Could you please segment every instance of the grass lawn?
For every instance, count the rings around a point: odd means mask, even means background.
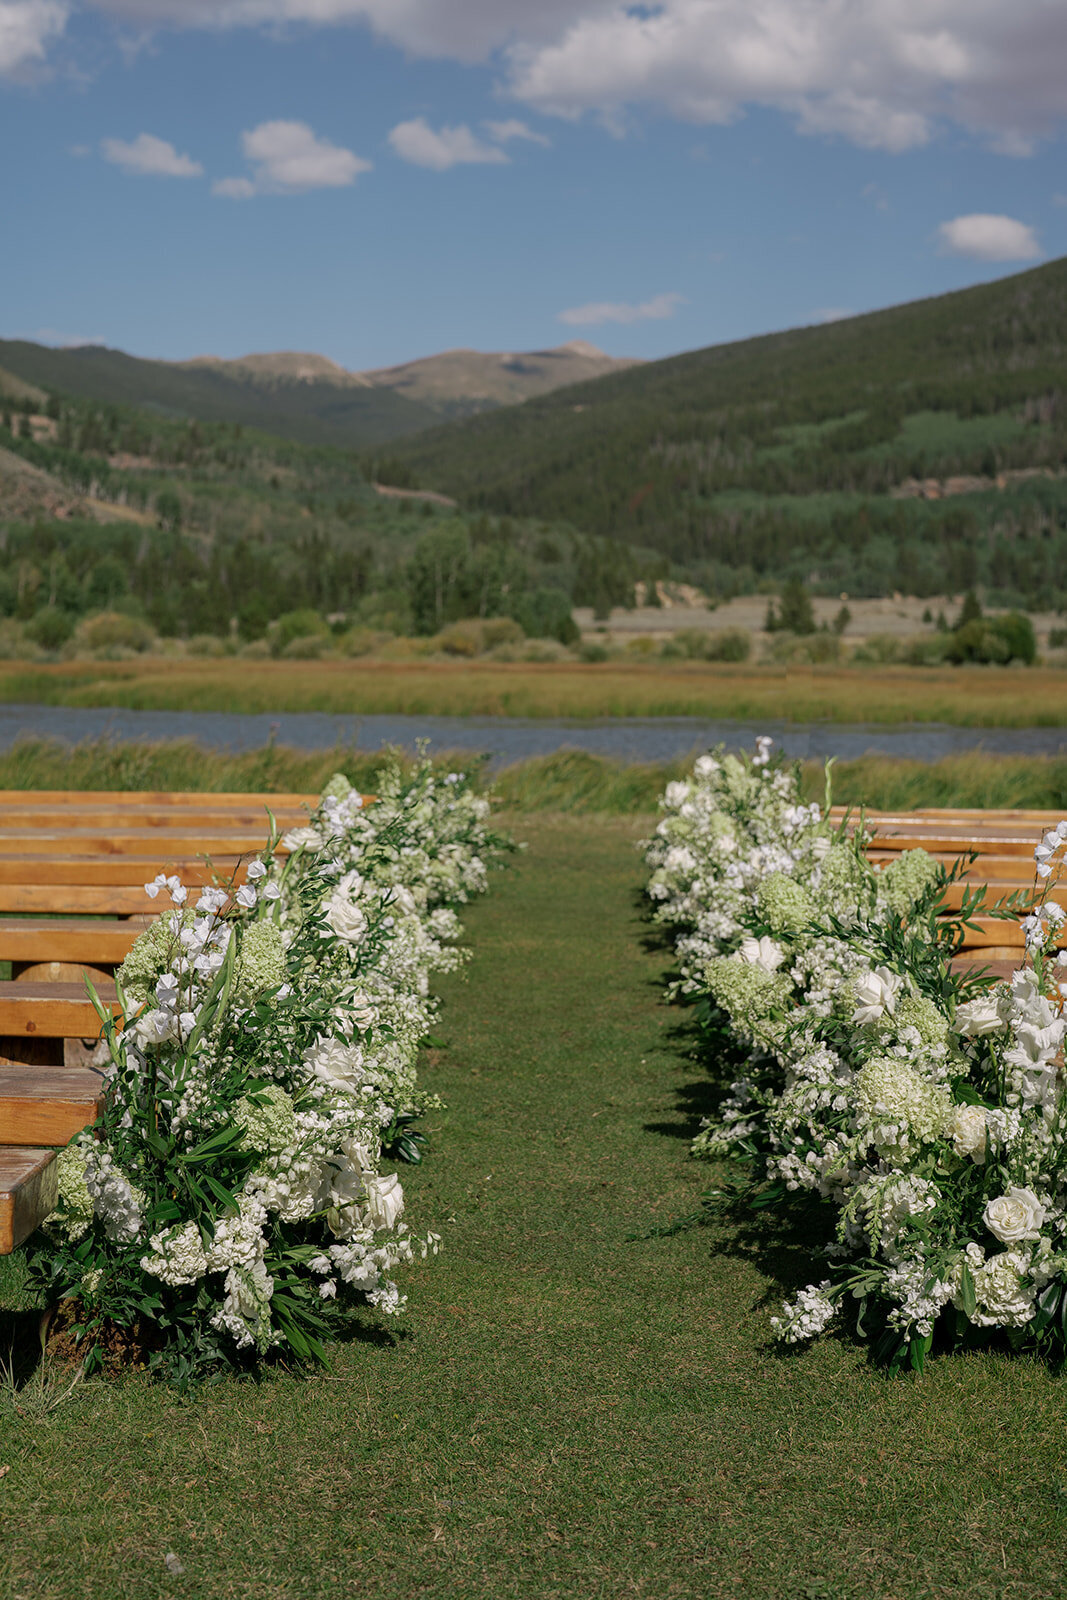
[[[1061,669],[981,666],[960,668],[757,666],[665,661],[522,664],[492,662],[273,661],[148,657],[113,663],[78,661],[54,665],[0,664],[0,702],[259,713],[314,711],[342,714],[494,715],[545,718],[687,715],[714,718],[877,723],[946,722],[972,727],[1067,726],[1067,676]]]
[[[0,1595],[35,1600],[143,1600],[180,1594],[214,1600],[281,1600],[313,1596],[695,1600],[726,1595],[791,1600],[915,1599],[965,1592],[976,1600],[1042,1600],[1062,1592],[1067,1543],[1067,1389],[1039,1363],[998,1354],[936,1359],[923,1377],[889,1381],[869,1367],[862,1347],[833,1339],[787,1358],[769,1347],[767,1317],[784,1289],[809,1278],[804,1236],[772,1219],[628,1242],[628,1235],[692,1210],[711,1174],[685,1158],[699,1076],[659,995],[666,955],[650,938],[638,904],[640,820],[541,816],[518,821],[531,849],[466,918],[476,954],[466,981],[448,980],[444,1047],[426,1063],[425,1080],[447,1099],[427,1166],[405,1174],[413,1219],[446,1235],[446,1254],[410,1273],[411,1313],[405,1331],[340,1346],[328,1374],[226,1382],[187,1400],[135,1377],[87,1384],[49,1412],[30,1401],[20,1416],[0,1391]],[[177,1555],[185,1574],[167,1572],[165,1553]]]

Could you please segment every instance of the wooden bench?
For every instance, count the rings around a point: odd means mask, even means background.
[[[153,901],[143,887],[159,872],[176,873],[191,890],[215,881],[243,880],[242,864],[264,848],[269,807],[281,832],[306,824],[318,795],[0,791],[0,914],[0,960],[10,961],[17,981],[0,982],[0,1255],[15,1249],[56,1206],[55,1150],[98,1117],[104,1096],[101,1070],[92,1064],[101,1021],[86,994],[82,973],[90,972],[100,998],[114,1014],[118,1009],[111,973],[147,922],[172,905],[165,892]]]

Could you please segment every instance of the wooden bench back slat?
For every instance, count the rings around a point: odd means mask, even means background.
[[[319,804],[319,794],[227,791],[30,790],[19,790],[0,790],[0,806],[38,803],[57,806],[102,805],[118,805],[132,807],[190,806],[233,807],[241,809],[253,806],[270,805],[272,809],[283,808],[297,809],[307,806],[313,809]]]

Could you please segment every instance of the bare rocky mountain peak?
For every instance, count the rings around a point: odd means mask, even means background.
[[[461,347],[383,368],[354,372],[319,354],[298,352],[255,353],[232,359],[203,355],[175,366],[213,370],[240,383],[271,387],[293,383],[328,384],[342,388],[371,387],[391,390],[446,416],[457,416],[502,405],[516,404],[537,395],[634,365],[634,361],[610,357],[586,340],[573,340],[555,347],[529,352],[483,352]]]

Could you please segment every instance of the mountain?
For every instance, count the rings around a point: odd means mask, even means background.
[[[1038,580],[1020,572],[1046,572],[1067,603],[1067,578],[1048,567],[1048,546],[1023,543],[1032,528],[1067,529],[1067,340],[1067,260],[1058,261],[993,283],[840,321],[713,347],[618,372],[397,442],[390,452],[390,480],[445,492],[469,508],[510,515],[566,518],[579,528],[651,547],[725,585],[797,575],[827,586],[846,574],[871,592],[964,582],[991,563],[991,581],[1032,591]]]
[[[632,359],[610,357],[586,341],[576,340],[540,352],[487,354],[467,349],[451,350],[429,358],[355,375],[381,388],[388,388],[450,417],[458,417],[497,407],[517,404],[555,389],[596,378],[642,364]]]
[[[431,409],[390,389],[318,376],[310,379],[282,371],[265,372],[247,364],[203,361],[186,365],[140,359],[102,346],[56,349],[22,341],[0,341],[0,366],[31,384],[73,397],[209,422],[239,423],[300,442],[372,449],[383,443],[424,428],[440,419]]]
[[[233,360],[206,356],[183,362],[149,361],[98,345],[56,350],[24,341],[0,341],[0,397],[36,396],[42,387],[75,397],[206,421],[237,422],[301,442],[372,449],[453,417],[520,402],[558,386],[621,370],[633,363],[614,359],[579,340],[551,350],[519,354],[486,354],[462,349],[372,372],[350,372],[320,354],[297,352],[251,354]]]
[[[288,383],[328,384],[338,388],[371,388],[391,391],[450,419],[521,402],[563,386],[581,382],[641,364],[633,359],[610,357],[587,341],[575,340],[550,349],[523,353],[486,353],[461,348],[386,368],[352,373],[321,355],[297,352],[255,354],[229,360],[208,356],[177,364],[186,369],[205,370],[271,390]]]

